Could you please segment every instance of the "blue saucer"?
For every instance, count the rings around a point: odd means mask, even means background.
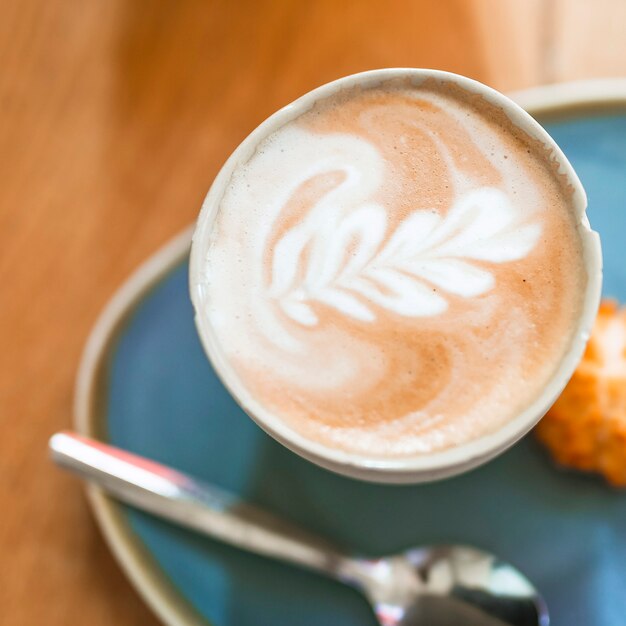
[[[197,338],[187,288],[187,242],[160,260],[165,264],[149,279],[136,278],[124,306],[117,306],[118,323],[101,345],[101,366],[92,372],[102,402],[95,403],[82,428],[107,438],[111,443],[170,465],[228,489],[333,540],[350,551],[376,556],[421,544],[466,543],[492,551],[523,570],[544,594],[556,626],[615,626],[626,621],[626,493],[613,490],[597,478],[557,470],[531,435],[485,467],[443,482],[417,486],[379,486],[342,478],[306,462],[273,441],[241,411],[214,375]],[[100,494],[95,496],[96,508],[115,551],[150,604],[168,624],[211,624],[218,626],[376,626],[366,602],[356,592],[311,573],[243,553],[108,500]],[[551,118],[544,124],[573,163],[588,192],[590,221],[601,234],[605,257],[605,293],[626,300],[626,108],[619,111],[579,110],[562,119]]]

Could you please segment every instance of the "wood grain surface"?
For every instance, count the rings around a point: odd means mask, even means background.
[[[626,74],[626,3],[621,0],[562,0],[304,1],[3,0],[0,4],[0,561],[0,623],[15,626],[88,624],[92,626],[156,624],[111,557],[92,520],[78,482],[54,470],[46,457],[48,435],[71,424],[73,382],[82,346],[99,311],[118,285],[140,261],[193,220],[215,173],[231,151],[266,115],[315,86],[348,73],[384,66],[434,67],[466,74],[505,91],[565,79]]]

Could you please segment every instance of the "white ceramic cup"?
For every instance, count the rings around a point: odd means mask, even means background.
[[[369,71],[345,77],[315,89],[273,114],[250,134],[231,155],[215,179],[205,200],[194,233],[190,264],[190,290],[196,314],[196,324],[201,340],[217,374],[240,405],[265,431],[294,452],[319,465],[341,474],[370,481],[390,483],[414,483],[430,481],[461,473],[488,461],[511,446],[534,426],[554,402],[573,373],[582,355],[597,312],[601,289],[601,253],[599,237],[590,227],[585,213],[587,201],[583,187],[567,158],[546,131],[529,115],[509,98],[474,80],[447,72],[425,69],[396,68]],[[588,277],[581,314],[570,345],[555,373],[540,395],[519,414],[494,432],[473,441],[434,453],[389,459],[371,458],[323,445],[305,437],[267,410],[244,388],[222,350],[210,322],[202,311],[205,301],[201,279],[212,228],[222,198],[234,170],[252,156],[259,143],[276,130],[312,107],[316,101],[329,97],[341,89],[357,86],[372,86],[395,78],[407,78],[416,85],[429,78],[450,82],[473,94],[478,94],[504,111],[513,124],[548,147],[573,189],[573,199]]]

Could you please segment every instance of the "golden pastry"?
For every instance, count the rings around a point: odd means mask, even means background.
[[[581,470],[601,473],[612,485],[626,487],[626,307],[619,309],[616,302],[608,300],[602,302],[586,351],[574,375],[557,401],[536,428],[536,435],[548,448],[558,463]]]

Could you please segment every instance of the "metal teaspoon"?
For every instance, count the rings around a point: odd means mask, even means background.
[[[304,531],[221,490],[168,467],[122,450],[70,432],[54,434],[49,443],[53,460],[60,466],[79,475],[124,502],[242,549],[316,571],[358,589],[369,601],[381,626],[548,626],[549,620],[546,604],[535,588],[518,570],[489,553],[470,547],[449,545],[412,548],[402,553],[374,559],[348,556],[327,542]]]

